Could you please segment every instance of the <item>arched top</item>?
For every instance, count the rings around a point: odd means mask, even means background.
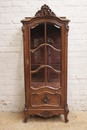
[[[59,27],[60,29],[62,26],[64,24],[55,19],[51,19],[47,17],[48,18],[42,19],[37,17],[36,19],[35,17],[29,22],[29,26],[32,27],[39,26],[37,25],[44,24],[46,22],[47,23],[54,24],[54,25]]]
[[[45,4],[44,4],[39,11],[36,12],[35,17],[24,17],[26,18],[21,21],[23,24],[26,23],[30,23],[37,20],[43,20],[43,21],[48,19],[53,20],[59,21],[57,22],[64,24],[62,23],[67,23],[71,20],[66,19],[66,17],[57,17],[53,11],[52,13],[52,10],[48,7],[50,6],[48,6]]]

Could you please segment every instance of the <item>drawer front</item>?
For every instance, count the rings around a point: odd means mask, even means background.
[[[61,95],[56,93],[44,92],[42,93],[32,93],[31,98],[31,106],[34,107],[47,107],[45,106],[50,107],[59,107],[60,105],[60,101]]]

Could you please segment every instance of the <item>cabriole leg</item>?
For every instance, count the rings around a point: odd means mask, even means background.
[[[29,116],[29,113],[27,109],[24,110],[24,114],[25,118],[24,116],[24,121],[26,124]]]
[[[66,105],[65,108],[64,119],[65,117],[65,122],[66,124],[69,120],[68,119],[69,108],[68,110],[68,105]]]

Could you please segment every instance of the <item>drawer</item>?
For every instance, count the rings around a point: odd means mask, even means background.
[[[55,107],[59,107],[60,105],[60,100],[61,96],[59,93],[58,95],[56,91],[56,93],[47,92],[43,92],[41,93],[32,93],[31,96],[31,106],[34,107],[44,107],[48,106],[52,107],[50,106]]]

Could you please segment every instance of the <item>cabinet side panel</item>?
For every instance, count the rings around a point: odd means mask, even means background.
[[[64,32],[65,36],[64,34],[65,38],[65,107],[67,104],[67,69],[68,65],[67,67],[68,55],[68,25],[65,25]]]
[[[29,104],[28,106],[29,98],[28,94],[29,92],[29,76],[28,67],[29,69],[28,62],[28,30],[26,25],[23,25],[22,29],[23,31],[23,39],[24,53],[24,75],[25,89],[25,108],[28,108]]]
[[[62,69],[61,78],[62,76],[61,80],[62,94],[62,102],[61,103],[63,108],[64,108],[65,98],[64,94],[65,96],[65,47],[64,34],[64,26],[62,26],[61,29],[61,36],[62,50],[61,56],[62,60]]]

